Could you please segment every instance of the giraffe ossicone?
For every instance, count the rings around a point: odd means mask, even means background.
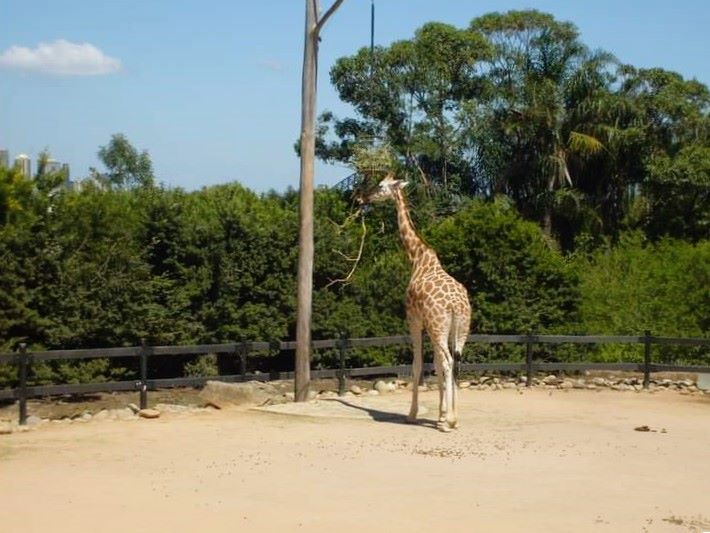
[[[435,251],[423,241],[414,228],[404,192],[407,182],[387,175],[371,193],[359,198],[361,203],[369,203],[391,201],[395,202],[400,237],[412,267],[412,272],[406,294],[406,313],[413,345],[412,400],[408,421],[415,422],[418,411],[418,385],[421,379],[423,363],[422,354],[422,331],[426,331],[432,343],[436,373],[439,386],[439,430],[449,431],[457,426],[457,392],[454,376],[455,357],[460,357],[469,332],[471,316],[471,309],[467,289],[444,270]]]

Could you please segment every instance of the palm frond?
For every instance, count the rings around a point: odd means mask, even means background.
[[[578,156],[585,158],[591,157],[599,153],[605,149],[604,144],[594,136],[574,131],[569,133],[568,144],[569,149]]]

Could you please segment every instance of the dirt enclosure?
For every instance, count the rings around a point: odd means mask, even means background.
[[[270,411],[239,408],[188,413],[168,413],[155,419],[41,425],[34,431],[0,436],[0,500],[3,509],[0,528],[3,532],[66,531],[442,531],[677,532],[710,530],[710,396],[685,396],[671,392],[645,393],[577,390],[565,391],[532,390],[461,391],[460,429],[446,435],[433,429],[438,393],[424,392],[421,425],[403,424],[410,396],[406,392],[269,407]]]

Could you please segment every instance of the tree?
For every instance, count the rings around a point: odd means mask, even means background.
[[[620,94],[630,103],[637,123],[635,150],[627,152],[627,161],[635,161],[634,183],[642,194],[637,202],[636,222],[655,240],[664,235],[697,240],[708,236],[708,217],[710,197],[710,92],[706,86],[695,80],[686,80],[679,74],[661,69],[639,69],[624,65],[620,73]]]
[[[317,66],[317,56],[320,33],[324,25],[344,0],[336,0],[321,17],[318,13],[318,0],[306,0],[306,9],[302,87],[302,121],[300,141],[301,156],[300,175],[299,232],[299,246],[297,306],[297,317],[295,369],[295,401],[307,401],[310,380],[310,353],[314,246],[313,241],[313,184],[315,149],[315,121]]]
[[[478,137],[482,147],[482,159],[494,191],[506,193],[515,199],[517,205],[527,216],[541,220],[546,234],[552,234],[555,191],[573,186],[575,173],[582,173],[587,162],[604,152],[603,141],[598,134],[599,114],[589,112],[600,109],[599,102],[608,82],[607,72],[614,60],[608,53],[591,54],[579,40],[576,28],[570,23],[557,21],[550,15],[533,10],[488,14],[471,21],[471,30],[482,32],[496,49],[487,69],[494,93],[487,105],[480,108],[482,129]]]
[[[138,152],[123,134],[114,134],[108,145],[101,147],[98,152],[98,157],[107,169],[107,173],[101,174],[92,169],[94,176],[98,179],[118,188],[149,187],[154,184],[154,178],[151,159],[147,151]]]
[[[475,186],[470,180],[475,156],[461,126],[461,118],[464,107],[476,101],[484,91],[484,82],[479,71],[480,61],[490,53],[490,46],[480,34],[440,23],[428,23],[417,30],[412,40],[397,41],[387,48],[362,48],[355,55],[339,59],[331,71],[331,81],[339,92],[340,98],[354,107],[358,117],[339,119],[327,112],[320,116],[318,156],[329,161],[350,159],[358,142],[376,137],[384,140],[421,180],[454,191],[475,192]],[[338,140],[327,139],[331,127]]]

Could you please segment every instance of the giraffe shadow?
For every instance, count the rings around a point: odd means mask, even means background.
[[[427,427],[437,429],[437,422],[433,420],[419,418],[414,422],[409,422],[406,415],[399,413],[379,410],[354,404],[339,398],[333,398],[326,401],[337,402],[346,407],[366,412],[372,420],[376,422]]]

